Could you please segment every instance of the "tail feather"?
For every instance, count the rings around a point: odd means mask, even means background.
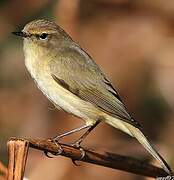
[[[155,149],[150,143],[145,136],[141,131],[141,130],[137,128],[132,125],[117,119],[108,118],[107,120],[106,118],[106,122],[112,126],[121,130],[133,137],[135,137],[143,146],[155,159],[159,161],[164,170],[169,174],[173,173],[172,172],[171,169],[167,163],[163,158]]]
[[[129,124],[126,124],[126,126],[129,130],[131,132],[132,136],[136,138],[143,146],[151,155],[161,163],[161,165],[165,171],[169,174],[171,174],[172,170],[171,172],[171,169],[167,163],[164,159],[155,149],[150,143],[142,132],[137,128]]]

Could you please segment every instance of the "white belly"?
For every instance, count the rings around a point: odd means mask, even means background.
[[[60,108],[85,120],[87,124],[92,124],[96,121],[97,121],[99,116],[98,115],[97,111],[98,111],[92,104],[84,101],[79,98],[67,90],[62,87],[52,78],[51,74],[41,74],[40,73],[39,78],[35,77],[33,77],[35,80],[38,87],[50,101],[54,103],[55,106],[59,106]]]
[[[73,94],[69,92],[54,81],[50,74],[50,76],[46,78],[43,80],[37,80],[37,84],[38,88],[42,91],[47,98],[57,106],[61,107],[64,110],[68,112],[76,115],[81,117],[83,116],[81,112],[78,109],[79,104],[81,104],[80,99],[75,97],[74,96]],[[82,108],[85,108],[84,102]],[[46,82],[45,80],[46,79]]]

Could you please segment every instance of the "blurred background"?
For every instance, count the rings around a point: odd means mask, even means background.
[[[0,161],[7,165],[7,152],[6,145],[7,141],[11,136],[20,137],[49,138],[72,129],[81,125],[83,121],[68,114],[57,110],[54,107],[43,95],[37,88],[26,69],[24,65],[24,58],[22,50],[22,40],[12,35],[11,31],[21,30],[25,24],[34,19],[43,18],[55,21],[69,33],[75,41],[79,43],[93,58],[113,83],[131,113],[142,124],[145,133],[152,142],[169,163],[174,169],[174,156],[173,152],[174,148],[173,138],[174,134],[174,98],[173,94],[174,80],[174,1],[152,0],[154,1],[142,0],[72,0],[1,0],[0,3],[0,113]],[[72,164],[71,160],[63,157],[58,157],[51,159],[47,158],[44,154],[35,150],[30,150],[28,158],[25,176],[32,180],[68,180],[70,179],[75,180],[79,179],[84,180],[90,179],[111,180],[121,179],[128,180],[134,180],[151,179],[120,171],[85,163],[82,163],[77,167]],[[83,146],[92,149],[100,149],[111,152],[130,156],[159,165],[144,149],[136,140],[121,132],[105,124],[101,124],[91,133],[83,143]],[[72,142],[81,134],[79,134],[63,139],[64,142]]]

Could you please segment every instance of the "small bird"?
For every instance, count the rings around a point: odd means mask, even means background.
[[[137,139],[152,156],[159,161],[164,170],[169,174],[172,172],[167,162],[162,157],[154,148],[143,133],[140,124],[136,121],[133,118],[127,110],[119,95],[109,80],[99,67],[87,53],[76,43],[72,39],[63,29],[54,22],[42,19],[37,20],[27,23],[21,32],[12,32],[16,35],[23,37],[23,47],[25,59],[25,64],[27,68],[38,87],[43,93],[58,109],[62,109],[69,113],[81,118],[85,121],[85,125],[53,138],[53,140],[58,142],[60,138],[84,129],[88,130],[76,141],[76,145],[79,146],[83,139],[101,122],[107,123],[115,128],[117,128]]]

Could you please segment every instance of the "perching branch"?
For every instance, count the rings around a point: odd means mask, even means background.
[[[152,177],[163,177],[168,175],[163,169],[141,161],[134,158],[120,155],[107,152],[99,151],[92,151],[85,149],[83,149],[85,153],[84,157],[81,160],[82,151],[79,149],[75,147],[65,144],[59,143],[61,144],[57,145],[54,143],[46,140],[32,139],[27,139],[11,138],[8,143],[9,153],[13,153],[9,155],[10,159],[8,160],[11,161],[11,158],[14,159],[15,152],[18,156],[22,152],[22,154],[23,158],[19,157],[22,164],[22,167],[18,168],[18,172],[24,172],[25,163],[28,150],[29,147],[43,151],[49,152],[55,154],[59,151],[59,155],[65,156],[72,159],[74,162],[74,160],[78,160],[107,167],[128,172],[129,172],[140,175]],[[16,142],[16,148],[15,150],[16,152],[10,150],[11,148],[15,149],[14,148],[9,146],[11,144],[15,144]],[[19,142],[20,143],[23,142],[23,146],[20,148],[23,150],[20,150]],[[13,166],[12,165],[14,171],[14,165],[12,162]]]

